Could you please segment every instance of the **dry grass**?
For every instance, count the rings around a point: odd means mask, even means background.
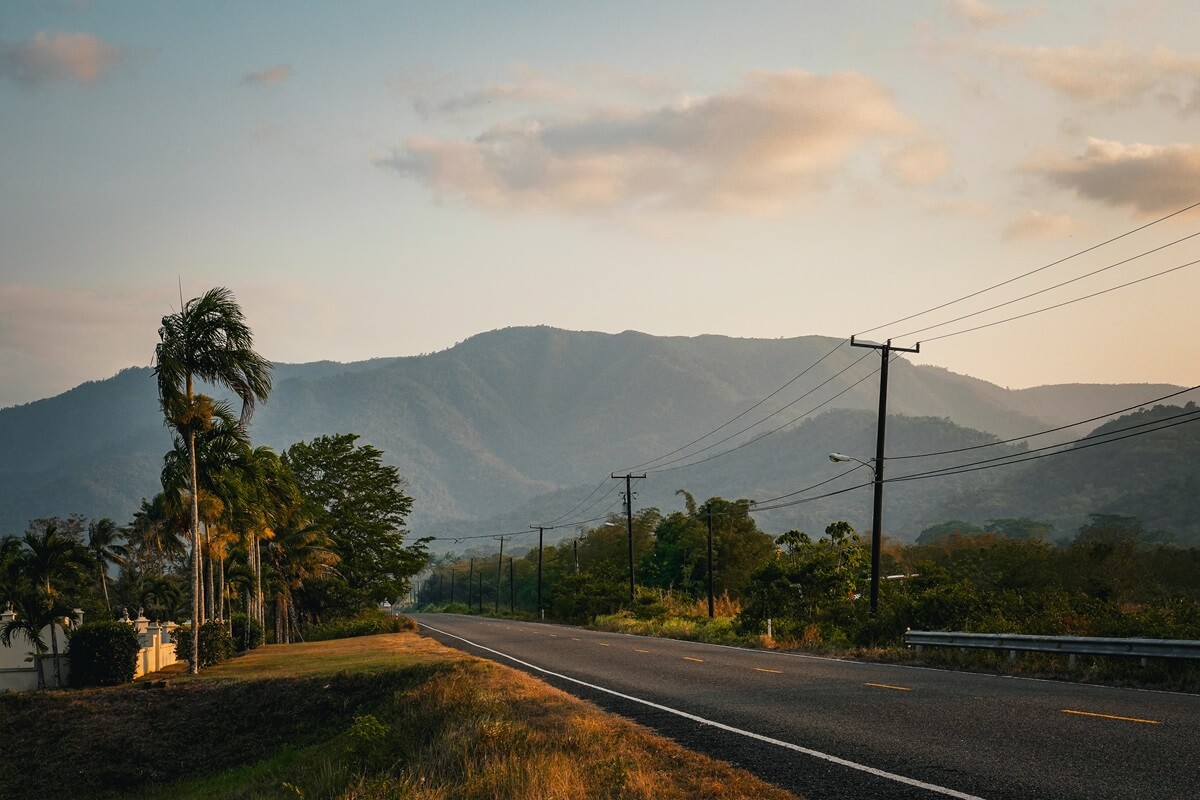
[[[267,647],[194,676],[172,676],[162,690],[135,687],[0,697],[0,751],[33,771],[0,777],[0,797],[51,793],[79,797],[146,798],[330,798],[368,800],[388,798],[548,800],[586,798],[790,798],[794,796],[724,763],[703,757],[517,671],[459,653],[413,634],[404,633],[306,644]]]

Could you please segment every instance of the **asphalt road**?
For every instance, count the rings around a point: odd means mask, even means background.
[[[812,800],[831,798],[1058,798],[1074,800],[1105,798],[1200,798],[1200,696],[866,663],[583,630],[565,626],[438,614],[416,614],[423,632],[450,646],[524,670],[564,690],[651,727],[690,748],[736,764]]]

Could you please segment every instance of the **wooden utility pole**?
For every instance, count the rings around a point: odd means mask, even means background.
[[[878,344],[859,342],[852,335],[851,346],[878,349],[881,355],[880,384],[878,411],[876,454],[873,464],[874,478],[874,487],[870,597],[870,610],[872,614],[877,613],[879,592],[883,499],[888,378],[890,360],[893,352],[919,353],[919,343],[913,348],[904,348],[893,346],[890,339],[885,344]]]
[[[707,587],[708,615],[710,619],[714,617],[714,579],[713,550],[713,514],[712,501],[710,497],[707,507]]]
[[[632,479],[644,479],[646,475],[635,475],[631,474],[619,475],[615,474],[610,475],[614,479],[620,479],[625,481],[625,507],[627,523],[628,543],[628,565],[629,587],[629,598],[632,606],[636,601],[634,551],[634,541],[632,511],[632,505],[633,495],[631,485]]]
[[[543,537],[545,526],[530,525],[530,529],[537,529],[539,535],[538,542],[537,577],[536,604],[535,615],[540,618],[542,613],[542,577],[543,555]]]
[[[496,593],[495,604],[495,612],[498,616],[499,611],[502,569],[503,551],[504,537],[499,537],[500,547],[497,566]]]

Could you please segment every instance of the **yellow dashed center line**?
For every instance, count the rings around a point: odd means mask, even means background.
[[[554,634],[552,633],[548,635],[553,638],[559,638],[558,634]]]
[[[603,642],[598,642],[599,646],[609,647],[612,645],[611,644]]]
[[[783,674],[781,670],[770,669],[766,668],[754,668],[754,671],[765,673],[776,674]]]
[[[580,638],[576,637],[571,637],[572,641],[582,641]]]
[[[913,688],[877,683],[868,682],[863,685],[878,688],[882,688],[900,691],[911,691]]]
[[[650,653],[651,651],[643,649],[634,648],[634,652],[643,653]]]
[[[1076,710],[1066,709],[1062,709],[1062,713],[1074,715],[1093,717],[1115,720],[1154,725],[1160,724],[1159,721],[1106,714]]]
[[[698,663],[704,663],[703,659],[691,657],[684,656],[683,659]]]

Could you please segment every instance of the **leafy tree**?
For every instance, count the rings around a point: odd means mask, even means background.
[[[396,467],[384,464],[381,451],[370,445],[357,445],[357,434],[334,434],[290,446],[282,460],[292,472],[309,509],[309,519],[332,538],[332,549],[340,560],[336,573],[306,587],[310,606],[317,613],[332,611],[348,614],[407,593],[410,578],[422,569],[427,559],[424,538],[406,548],[404,523],[414,500],[403,491],[404,484]]]
[[[936,544],[954,535],[969,535],[982,532],[979,527],[968,522],[957,520],[952,520],[928,527],[922,530],[916,540],[917,544]]]
[[[166,421],[186,442],[190,458],[191,530],[193,545],[193,618],[192,622],[193,652],[199,649],[201,574],[200,566],[201,550],[196,434],[211,427],[213,401],[195,393],[195,379],[229,388],[242,402],[242,423],[247,422],[256,402],[266,400],[271,388],[271,364],[253,349],[253,336],[232,293],[219,286],[183,304],[178,312],[163,317],[159,331],[160,341],[155,352],[155,366],[160,404]],[[192,661],[191,672],[198,673],[198,662]]]
[[[1046,540],[1053,535],[1054,525],[1050,523],[1023,517],[1019,518],[1002,518],[989,520],[984,523],[985,530],[1006,537],[1016,539],[1037,539]]]

